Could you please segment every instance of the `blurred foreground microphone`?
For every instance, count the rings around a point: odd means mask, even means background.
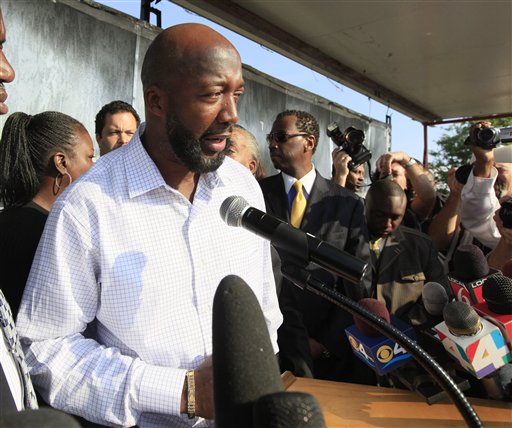
[[[474,308],[462,302],[455,301],[447,304],[443,312],[444,322],[438,324],[435,328],[447,352],[467,371],[473,374],[476,378],[481,379],[497,370],[504,365],[512,360],[512,355],[499,328],[487,320],[480,317]]]
[[[440,284],[436,282],[427,282],[424,286],[422,290],[422,298],[423,304],[427,312],[431,315],[436,316],[440,316],[443,314],[443,310],[445,306],[449,300],[447,293],[444,287]]]
[[[304,266],[310,261],[350,282],[359,283],[369,265],[360,259],[292,226],[287,223],[248,205],[247,201],[239,196],[231,196],[224,200],[220,208],[221,217],[229,226],[242,227],[272,242],[274,246],[287,252],[293,256]]]
[[[458,247],[453,256],[453,272],[448,273],[448,279],[454,294],[456,300],[473,305],[484,301],[482,294],[482,286],[488,278],[500,272],[489,267],[487,260],[481,249],[473,244],[466,244]]]
[[[345,329],[345,332],[356,356],[369,366],[380,376],[384,375],[410,361],[413,357],[398,344],[392,340],[384,336],[359,317],[354,317],[355,324]],[[380,317],[397,328],[412,339],[415,340],[415,335],[413,327],[395,317],[390,315],[384,303],[372,298],[365,298],[357,302],[375,315]]]
[[[278,392],[271,394],[267,394],[256,401],[254,408],[254,428],[323,428],[326,426],[321,409],[317,401],[312,395],[301,392]]]
[[[270,339],[267,326],[257,298],[244,280],[234,275],[228,275],[221,281],[214,297],[213,308],[213,373],[215,420],[217,428],[252,427],[253,407],[256,400],[265,395],[283,391],[283,387],[276,357]]]

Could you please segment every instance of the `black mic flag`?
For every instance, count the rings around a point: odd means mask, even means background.
[[[213,305],[213,373],[215,420],[217,428],[253,427],[253,409],[255,401],[267,394],[283,391],[283,387],[278,366],[264,317],[258,301],[252,290],[242,278],[230,274],[221,281],[215,295]]]

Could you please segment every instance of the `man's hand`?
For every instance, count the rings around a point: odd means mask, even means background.
[[[393,162],[400,163],[402,166],[409,162],[411,158],[407,153],[403,152],[389,152],[380,156],[376,162],[376,168],[380,173],[381,176],[385,176],[390,175],[392,171],[391,166]]]
[[[345,187],[347,177],[349,173],[349,169],[348,164],[352,159],[345,151],[335,148],[332,153],[332,159],[334,168],[334,172],[333,181],[340,186]]]
[[[448,172],[447,180],[447,184],[450,190],[450,195],[451,195],[456,198],[459,199],[464,185],[457,180],[455,175],[457,170],[457,168],[456,167],[452,167]]]
[[[476,173],[481,173],[477,170],[485,165],[491,164],[491,167],[494,162],[494,149],[487,149],[480,147],[477,143],[477,134],[478,130],[484,128],[488,128],[492,126],[490,122],[480,122],[471,126],[469,133],[469,137],[470,145],[472,151],[475,157],[475,165],[477,169]],[[482,176],[475,173],[475,176]]]

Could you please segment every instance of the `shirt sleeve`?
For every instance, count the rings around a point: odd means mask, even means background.
[[[100,286],[97,275],[95,236],[71,214],[59,208],[56,203],[48,220],[33,263],[17,320],[17,324],[32,378],[42,396],[51,406],[101,424],[130,426],[136,425],[141,412],[179,415],[181,396],[186,370],[150,365],[138,358],[121,354],[118,349],[104,346],[85,335],[86,329],[95,318],[99,306]]]
[[[494,186],[498,173],[498,171],[493,167],[490,178],[480,178],[470,174],[467,182],[463,188],[461,196],[461,204],[460,217],[462,226],[484,245],[490,248],[494,248],[498,242],[501,236],[493,218],[495,211],[501,207],[498,199],[495,194]]]

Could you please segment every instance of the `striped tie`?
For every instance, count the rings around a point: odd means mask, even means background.
[[[293,185],[293,186],[296,191],[296,195],[293,201],[291,209],[290,222],[294,227],[299,228],[305,211],[307,202],[303,192],[303,187],[301,182],[297,180]]]

